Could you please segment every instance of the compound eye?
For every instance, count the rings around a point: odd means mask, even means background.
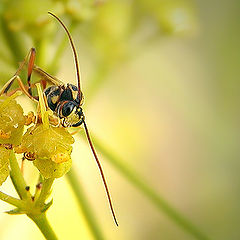
[[[65,103],[62,108],[62,113],[63,117],[66,117],[70,115],[73,110],[75,106],[75,104],[70,101],[66,103]]]

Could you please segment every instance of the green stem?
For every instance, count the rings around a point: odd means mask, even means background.
[[[23,60],[25,55],[22,45],[20,41],[20,35],[15,32],[9,30],[8,25],[4,18],[2,16],[0,23],[1,21],[1,27],[3,34],[4,38],[5,36],[5,41],[10,50],[13,57],[15,66],[18,67],[18,62]]]
[[[93,98],[99,90],[104,85],[108,78],[109,73],[112,71],[112,68],[108,66],[107,67],[107,63],[99,63],[97,68],[92,75],[89,81],[89,85],[88,85],[86,90],[87,90],[86,94],[87,98],[87,104],[89,105],[93,99]]]
[[[39,66],[43,69],[45,69],[47,66],[47,61],[46,61],[48,57],[47,54],[48,49],[47,49],[49,45],[49,39],[47,38],[40,38],[34,41],[34,45],[36,49],[37,56],[36,58],[36,62],[35,64]]]
[[[45,213],[43,213],[39,214],[39,210],[37,204],[39,204],[39,206],[44,205],[44,201],[46,200],[54,179],[45,179],[44,181],[42,190],[38,200],[37,201],[35,205],[31,205],[32,202],[30,193],[24,188],[26,188],[26,184],[19,167],[15,155],[13,151],[11,151],[10,154],[10,166],[11,168],[10,175],[15,188],[19,195],[23,200],[19,200],[9,196],[8,195],[1,192],[0,193],[0,199],[18,207],[20,209],[25,209],[26,205],[30,207],[29,210],[31,213],[27,214],[36,224],[43,234],[47,240],[57,240],[57,238],[50,225],[49,224],[47,219]]]
[[[28,215],[28,217],[32,219],[38,227],[44,236],[47,240],[57,240],[57,238],[47,219],[45,213],[43,213],[41,214],[36,216],[34,215]]]
[[[24,208],[25,206],[24,202],[23,201],[8,195],[0,191],[0,200],[4,201],[19,208]]]
[[[44,203],[50,192],[54,179],[55,178],[50,178],[48,179],[44,179],[40,195],[38,199],[36,199],[36,204],[34,205],[39,206],[44,205]]]
[[[165,213],[171,220],[177,224],[184,230],[193,236],[197,239],[201,240],[205,240],[210,239],[203,233],[177,210],[166,200],[152,188],[148,185],[146,180],[145,180],[132,169],[124,163],[124,161],[111,151],[102,144],[101,145],[101,141],[94,137],[94,143],[96,148],[118,171],[122,174],[139,190],[161,211]]]
[[[87,101],[84,105],[91,103],[91,102],[96,94],[106,83],[108,79],[109,74],[116,68],[120,69],[122,65],[127,65],[130,61],[134,61],[140,54],[143,55],[143,51],[146,52],[151,47],[159,41],[159,36],[158,31],[151,36],[140,44],[137,45],[133,47],[129,50],[131,51],[124,60],[124,62],[120,61],[111,64],[105,60],[101,59],[101,61],[100,62],[96,64],[96,69],[93,73],[89,80],[89,84],[86,89]]]
[[[11,179],[16,190],[18,194],[21,199],[30,199],[31,197],[29,192],[27,191],[26,190],[26,183],[23,177],[13,150],[10,153],[10,169],[11,167],[10,175]]]
[[[59,59],[61,59],[63,53],[66,48],[66,46],[68,42],[67,36],[64,34],[60,43],[57,47],[55,52],[52,58],[51,62],[48,66],[46,70],[52,74],[55,74],[57,70],[59,62],[60,62]],[[72,33],[77,25],[77,22],[72,21],[69,25],[68,28],[69,32],[71,32]]]
[[[92,233],[95,239],[99,240],[103,240],[104,239],[102,234],[99,228],[93,213],[92,212],[90,207],[89,206],[89,202],[86,198],[85,194],[81,186],[81,184],[78,180],[78,178],[76,173],[72,168],[71,171],[67,173],[67,178],[74,193],[77,200],[78,204],[82,211],[88,223]]]
[[[5,55],[1,50],[0,53],[0,58],[3,62],[8,64],[10,66],[15,65],[12,59],[10,59],[7,55],[6,57],[6,53]]]

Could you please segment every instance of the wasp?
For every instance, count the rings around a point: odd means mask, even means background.
[[[72,38],[70,33],[65,25],[61,19],[51,12],[47,12],[52,16],[59,22],[65,31],[68,37],[73,53],[76,71],[77,79],[77,86],[69,83],[65,84],[61,81],[34,64],[36,55],[36,51],[35,48],[31,48],[28,54],[24,60],[20,65],[18,69],[12,78],[5,84],[0,92],[0,95],[6,94],[12,85],[15,80],[17,81],[21,90],[31,99],[35,101],[39,100],[39,96],[33,96],[32,90],[31,77],[33,72],[37,73],[41,78],[42,85],[44,86],[44,93],[46,98],[46,102],[48,107],[60,121],[61,127],[76,127],[83,126],[85,130],[86,136],[100,172],[107,196],[110,208],[115,222],[118,227],[118,224],[112,203],[106,180],[98,157],[92,141],[90,135],[85,119],[82,107],[84,99],[83,94],[81,90],[81,78],[80,69],[78,61],[78,57],[76,49]],[[27,86],[25,86],[19,76],[20,71],[21,71],[27,62],[28,67],[27,74]],[[46,87],[47,82],[52,86]]]

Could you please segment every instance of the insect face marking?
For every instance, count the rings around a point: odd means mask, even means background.
[[[77,100],[78,94],[78,89],[75,85],[71,84],[68,84],[69,89],[71,89],[72,97],[74,100]]]
[[[56,96],[52,96],[51,100],[53,104],[56,104],[58,102],[59,98],[59,96],[57,94]]]
[[[84,118],[83,112],[81,107],[77,106],[79,105],[75,103],[77,102],[71,101],[65,101],[61,103],[57,106],[57,114],[62,120],[62,125],[65,127],[76,127],[80,126],[83,122]]]
[[[57,106],[57,104],[59,100],[61,93],[61,89],[57,86],[52,86],[48,88],[44,91],[44,92],[46,96],[48,105],[49,108],[54,112]]]

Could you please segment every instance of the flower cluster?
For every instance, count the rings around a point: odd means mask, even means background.
[[[57,178],[63,176],[70,169],[72,162],[71,158],[72,146],[74,140],[70,133],[64,127],[51,125],[49,122],[45,123],[42,122],[42,114],[47,114],[42,112],[38,113],[38,116],[35,121],[33,120],[31,126],[30,123],[29,116],[33,119],[31,114],[24,117],[23,109],[15,100],[18,94],[15,94],[10,97],[4,96],[0,97],[0,185],[4,182],[9,174],[9,151],[13,151],[18,154],[23,154],[24,158],[33,161],[34,166],[38,169],[40,173],[45,179],[52,178]],[[25,134],[23,130],[27,127]],[[40,104],[44,104],[41,101]]]
[[[27,32],[31,36],[35,39],[38,39],[47,34],[52,29],[53,25],[51,25],[51,18],[46,14],[48,11],[52,11],[59,16],[66,15],[72,20],[77,21],[83,21],[90,18],[93,14],[93,11],[96,6],[93,1],[80,1],[76,0],[62,1],[44,0],[40,1],[24,0],[21,1],[15,0],[11,1],[6,1],[2,4],[3,12],[3,18],[9,29],[14,32],[23,31]]]
[[[71,143],[73,145],[74,139],[65,128],[59,127],[50,126],[45,129],[44,125],[40,123],[29,128],[27,130],[23,137],[21,144],[18,146],[17,151],[19,153],[26,153],[31,156],[35,160],[33,162],[45,179],[46,178],[57,178],[62,176],[70,169],[72,161],[70,156],[72,149]]]
[[[22,135],[23,133],[25,120],[22,107],[13,99],[16,95],[8,98],[4,96],[0,96],[0,185],[5,181],[9,174],[9,149],[11,149],[13,145],[17,145],[21,143]]]

